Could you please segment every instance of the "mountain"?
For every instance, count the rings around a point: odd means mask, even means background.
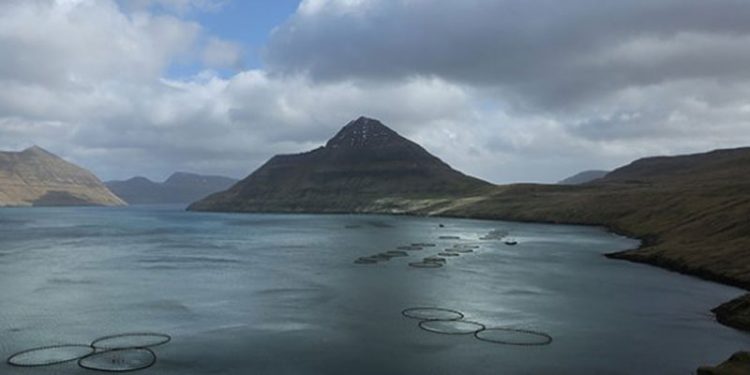
[[[68,162],[36,145],[20,152],[0,152],[0,206],[58,206],[81,205],[113,206],[126,205],[123,201],[108,190],[97,177],[87,170]]]
[[[600,182],[645,183],[674,183],[678,181],[691,182],[732,183],[750,174],[750,148],[725,149],[715,150],[710,152],[687,155],[650,157],[637,160],[630,164],[617,169],[606,175]]]
[[[238,181],[229,177],[202,175],[182,172],[176,172],[163,182],[155,182],[143,177],[135,177],[122,181],[109,181],[105,183],[112,192],[130,204],[190,203],[216,192],[226,190]]]
[[[603,177],[609,173],[608,171],[600,170],[587,170],[574,175],[564,179],[558,182],[557,184],[566,185],[577,185],[587,183],[599,179]]]
[[[409,209],[399,204],[405,200],[410,202],[442,200],[481,194],[494,187],[491,183],[461,174],[417,144],[405,138],[375,119],[360,117],[345,126],[323,146],[305,153],[275,156],[246,178],[227,191],[214,194],[191,205],[189,210],[267,212],[354,212],[369,211],[377,207],[388,212],[398,212]]]

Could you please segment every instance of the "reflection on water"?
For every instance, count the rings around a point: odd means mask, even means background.
[[[716,324],[708,310],[741,291],[653,268],[604,258],[601,253],[634,247],[637,243],[594,228],[448,219],[345,215],[250,215],[187,213],[175,207],[139,207],[117,209],[91,208],[0,209],[0,353],[4,356],[34,346],[87,341],[92,337],[125,332],[165,332],[173,337],[171,344],[159,348],[159,361],[149,372],[162,374],[247,373],[272,374],[454,374],[459,373],[498,374],[648,373],[671,374],[691,373],[699,364],[714,363],[750,343],[749,336]],[[549,333],[555,339],[550,345],[535,347],[500,345],[462,336],[437,335],[415,328],[415,322],[400,313],[410,306],[436,306],[462,311],[467,321],[476,321],[491,327],[512,327]],[[445,267],[433,269],[408,267],[411,262],[474,242],[482,246],[449,258]],[[415,244],[437,244],[376,264],[353,264],[353,260]],[[0,373],[78,373],[73,363],[52,369],[17,369],[0,364]],[[506,233],[520,244],[506,246],[497,234]]]

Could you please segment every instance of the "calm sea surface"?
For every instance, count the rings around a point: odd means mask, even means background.
[[[159,360],[145,374],[691,374],[698,365],[720,362],[735,351],[750,346],[750,336],[717,324],[708,310],[742,291],[651,267],[604,258],[602,253],[635,247],[637,243],[596,228],[450,219],[354,215],[270,215],[189,213],[176,206],[144,206],[125,208],[60,208],[0,209],[0,353],[5,359],[14,352],[37,346],[74,342],[87,343],[98,336],[126,332],[161,332],[173,336],[169,344],[154,348]],[[485,343],[470,336],[440,335],[419,329],[416,321],[402,317],[401,310],[415,306],[436,306],[460,310],[468,319],[493,327],[514,327],[544,331],[555,339],[550,345],[529,347]],[[406,264],[460,243],[482,245],[474,252],[453,258],[441,269],[415,269]],[[380,265],[357,265],[352,260],[419,241],[438,245]],[[0,364],[0,374],[89,374],[71,363],[52,367],[26,369]],[[505,230],[520,243],[511,247],[498,240],[478,240],[492,230]],[[461,240],[438,238],[457,235]]]

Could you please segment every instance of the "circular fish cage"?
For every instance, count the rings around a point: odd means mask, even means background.
[[[442,257],[455,257],[460,255],[460,253],[459,252],[449,251],[444,251],[437,254],[438,255]]]
[[[492,343],[509,345],[532,346],[548,345],[554,340],[549,334],[542,332],[530,330],[510,328],[487,328],[474,334],[477,339]]]
[[[126,333],[104,336],[96,339],[89,345],[98,350],[107,350],[137,348],[148,348],[162,345],[171,341],[171,336],[159,333],[143,332],[136,332],[132,333]]]
[[[107,350],[93,353],[83,357],[78,360],[78,365],[85,369],[106,372],[128,372],[146,369],[152,366],[156,363],[156,355],[152,350],[142,347],[124,348]]]
[[[19,367],[38,367],[54,365],[75,361],[94,352],[95,348],[89,345],[77,344],[63,344],[59,345],[45,346],[24,350],[13,354],[5,360],[9,365]]]
[[[387,253],[384,253],[392,257],[405,257],[410,255],[405,251],[393,250],[389,251],[385,252]]]
[[[443,267],[443,263],[435,262],[430,262],[422,261],[420,262],[411,262],[408,264],[410,267],[419,268],[431,268],[431,269]]]
[[[461,312],[454,310],[445,308],[433,307],[413,307],[402,310],[402,315],[408,318],[426,321],[438,320],[443,321],[453,321],[462,319],[465,316]]]
[[[464,244],[456,244],[452,247],[459,249],[476,249],[480,248],[480,245]]]
[[[416,251],[423,250],[423,247],[419,246],[398,246],[397,249],[402,250],[412,251]]]
[[[434,247],[437,245],[433,243],[412,243],[411,246],[416,247]]]
[[[434,333],[450,335],[463,335],[474,334],[485,329],[484,325],[478,322],[459,320],[423,320],[419,322],[419,328]]]
[[[438,256],[431,256],[423,258],[423,262],[428,263],[436,263],[443,264],[447,263],[447,260],[445,258]]]
[[[356,264],[377,264],[378,262],[378,260],[367,257],[360,257],[353,262]]]
[[[389,255],[384,253],[379,253],[368,257],[366,258],[372,259],[376,261],[387,261],[391,260],[392,256]]]

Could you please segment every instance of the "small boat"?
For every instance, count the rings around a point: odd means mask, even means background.
[[[510,246],[517,245],[518,243],[517,241],[512,239],[505,240],[505,244]]]

